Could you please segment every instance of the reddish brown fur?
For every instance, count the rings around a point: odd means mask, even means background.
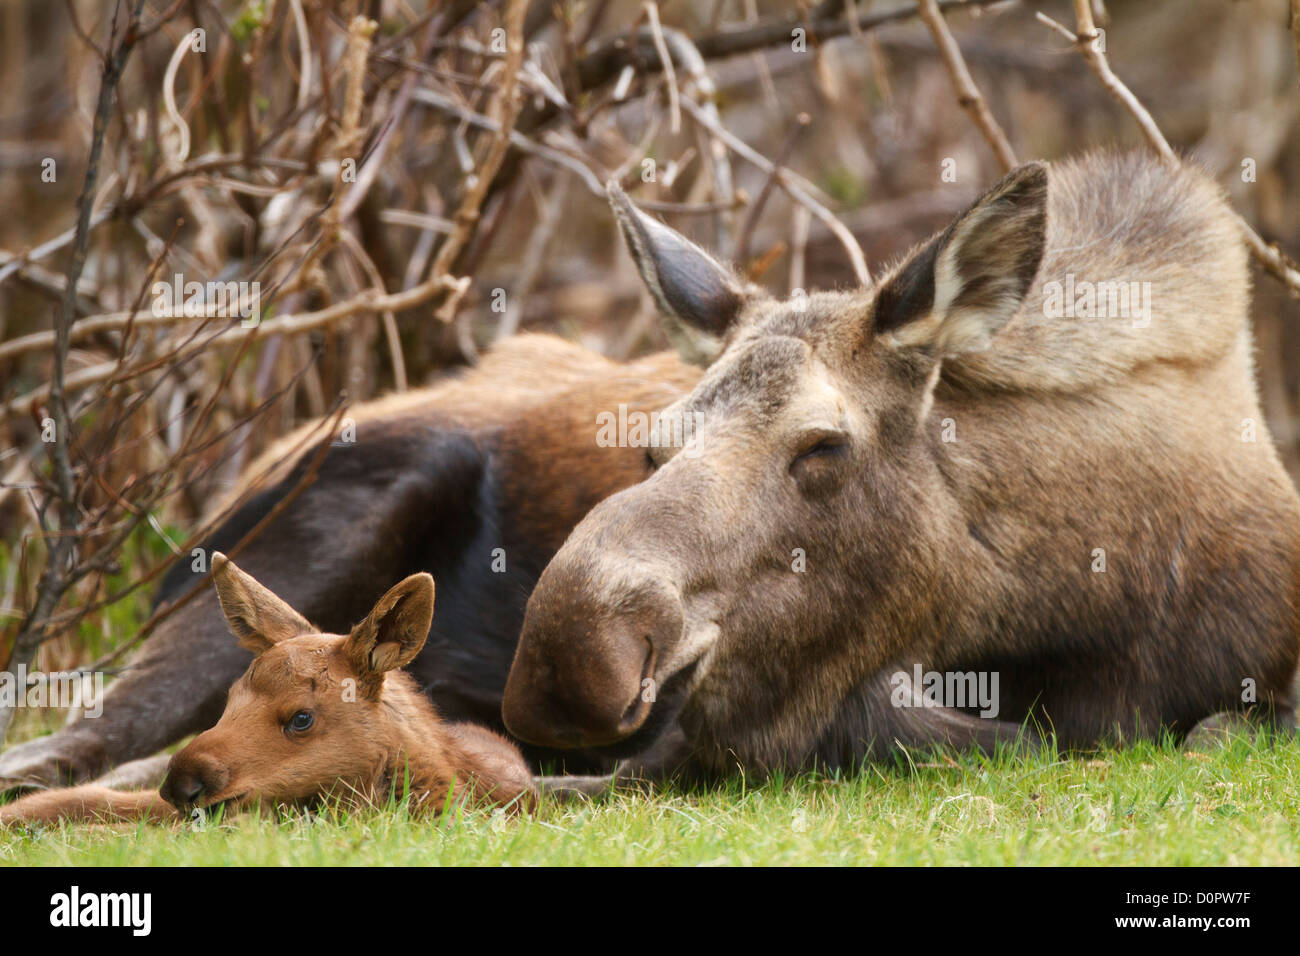
[[[406,800],[415,812],[437,814],[453,801],[512,808],[532,807],[534,793],[530,771],[514,745],[482,727],[443,722],[410,676],[399,670],[423,648],[432,615],[434,588],[430,575],[415,574],[393,587],[347,636],[320,633],[294,610],[218,553],[214,558],[214,583],[232,631],[258,657],[231,689],[222,719],[173,757],[162,790],[124,793],[94,784],[39,792],[0,809],[0,825],[76,820],[175,820],[180,813],[221,805],[237,810],[258,803],[280,806],[309,805],[331,797],[348,806],[377,806],[392,799]],[[310,715],[309,726],[299,729],[293,722],[299,715]]]
[[[521,334],[496,345],[472,372],[434,386],[393,395],[350,409],[349,416],[359,428],[376,423],[397,433],[435,426],[498,434],[500,441],[499,477],[505,484],[501,498],[510,520],[505,530],[513,538],[558,549],[576,522],[597,502],[647,476],[644,449],[595,447],[597,415],[624,406],[645,412],[656,411],[681,397],[698,379],[701,372],[666,351],[621,364],[552,336]],[[279,440],[253,461],[244,474],[245,481],[256,478],[261,487],[270,487],[314,448],[309,437],[319,433],[319,422],[311,422]],[[216,515],[247,489],[242,484],[210,510]]]

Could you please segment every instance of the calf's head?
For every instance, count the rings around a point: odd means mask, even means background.
[[[807,745],[809,733],[827,725],[849,690],[895,656],[915,597],[938,585],[942,564],[929,548],[944,517],[927,504],[928,492],[943,480],[925,447],[933,392],[944,360],[983,349],[1021,306],[1041,262],[1046,225],[1047,167],[1034,163],[1017,169],[960,215],[945,232],[911,254],[875,288],[776,300],[748,286],[684,237],[640,212],[614,187],[610,196],[632,255],[659,307],[672,318],[675,340],[709,367],[694,390],[661,415],[647,453],[655,470],[648,479],[603,501],[581,522],[541,576],[531,600],[503,702],[506,724],[520,738],[553,747],[645,743],[668,717],[676,717],[696,746],[762,763]],[[671,447],[669,431],[694,435],[687,448]]]
[[[320,796],[338,788],[360,788],[375,780],[404,738],[404,707],[394,705],[393,682],[411,679],[395,671],[413,660],[425,642],[432,618],[435,586],[429,574],[413,574],[386,592],[363,622],[345,636],[320,633],[295,610],[219,553],[213,555],[214,582],[223,612],[238,642],[257,656],[247,671],[231,688],[224,713],[217,724],[174,755],[160,794],[179,810],[223,804],[235,807],[258,800],[290,804]]]

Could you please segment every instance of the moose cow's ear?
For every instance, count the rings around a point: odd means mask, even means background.
[[[607,184],[607,193],[627,246],[645,283],[666,319],[665,332],[683,359],[689,363],[706,366],[720,353],[725,332],[742,310],[752,291],[727,268],[698,246],[673,229],[637,209],[617,183],[612,180]]]
[[[432,622],[435,590],[433,578],[428,573],[419,573],[408,577],[392,588],[380,599],[365,620],[356,626],[344,643],[344,652],[360,676],[378,677],[387,671],[405,666],[415,658],[424,645]]]
[[[237,566],[221,552],[214,552],[212,556],[213,581],[220,605],[232,632],[242,646],[256,654],[260,654],[278,642],[301,634],[314,632],[312,625],[284,601]]]
[[[879,289],[873,309],[874,333],[896,347],[928,347],[944,357],[985,349],[998,331],[1019,311],[1036,275],[1044,250],[1048,185],[1047,165],[1038,161],[1016,168],[957,218],[947,230],[917,253]]]

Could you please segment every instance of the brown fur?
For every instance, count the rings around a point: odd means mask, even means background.
[[[178,819],[176,810],[161,797],[157,790],[125,792],[94,784],[68,788],[58,788],[29,794],[0,808],[0,827],[23,825],[52,825],[62,820],[96,823],[112,823],[143,820],[155,822],[170,822]]]
[[[437,572],[440,610],[425,650],[408,669],[444,716],[499,726],[501,695],[528,593],[554,551],[595,503],[649,476],[644,447],[596,448],[594,415],[619,407],[653,411],[691,392],[684,406],[704,410],[703,458],[651,449],[659,474],[613,499],[574,533],[534,600],[506,706],[513,728],[555,746],[611,741],[586,766],[656,743],[654,759],[670,765],[684,752],[711,771],[816,758],[835,763],[941,741],[986,746],[1018,733],[1018,726],[945,710],[894,709],[887,678],[894,667],[990,668],[1003,672],[1004,717],[1032,717],[1073,743],[1170,727],[1179,732],[1211,709],[1241,708],[1240,678],[1257,679],[1261,705],[1287,714],[1300,604],[1296,498],[1272,453],[1250,382],[1244,261],[1218,190],[1198,174],[1170,173],[1140,157],[1097,156],[1050,170],[1045,242],[1036,243],[1036,166],[1007,182],[1018,216],[966,220],[951,270],[968,288],[954,300],[974,323],[930,322],[940,242],[914,251],[874,290],[813,295],[802,312],[756,293],[688,244],[678,244],[650,286],[667,306],[693,303],[672,286],[685,262],[692,284],[732,283],[703,297],[702,329],[680,319],[693,355],[718,359],[705,375],[665,355],[620,365],[546,336],[518,336],[491,350],[479,367],[453,380],[353,409],[358,445],[331,449],[322,475],[239,555],[241,564],[316,623],[344,632],[397,580],[420,569]],[[109,690],[103,715],[0,754],[0,784],[81,780],[214,724],[248,654],[231,644],[215,596],[202,595],[166,620]],[[1146,332],[1033,321],[1048,274],[1064,268],[1084,278],[1152,280],[1157,313]],[[260,516],[309,452],[288,438],[247,471],[246,483],[269,469]],[[1028,272],[1037,249],[1042,260],[1019,315],[992,314]],[[509,554],[510,574],[492,573],[483,549],[499,545]],[[1235,441],[1238,416],[1261,422],[1257,444]],[[192,580],[180,567],[159,596],[172,601]],[[1110,571],[1090,573],[1091,548],[1106,545]],[[791,574],[792,548],[807,551],[807,572]],[[652,230],[642,229],[639,254],[658,255]],[[237,542],[248,526],[232,520],[218,534]],[[818,444],[848,426],[846,450]],[[957,443],[940,440],[946,419],[956,422]],[[847,421],[823,420],[843,400]]]
[[[475,368],[426,387],[348,409],[358,440],[348,447],[313,422],[277,443],[247,467],[239,484],[209,510],[219,512],[238,498],[252,516],[227,518],[205,550],[229,548],[298,481],[292,472],[314,458],[320,442],[334,440],[323,469],[284,512],[239,552],[239,564],[313,621],[331,630],[345,630],[367,612],[393,582],[419,570],[434,572],[439,581],[439,611],[424,651],[409,670],[445,717],[501,729],[500,700],[527,597],[541,570],[577,522],[598,501],[648,475],[645,448],[596,446],[596,414],[626,405],[633,411],[652,411],[677,399],[700,375],[668,353],[620,364],[554,337],[524,334],[495,346]],[[228,688],[249,665],[248,653],[231,642],[214,592],[205,591],[167,618],[108,689],[101,718],[75,722],[59,732],[0,753],[0,787],[84,782],[121,763],[150,755],[185,735],[208,729],[221,716]],[[199,578],[186,561],[172,571],[157,597],[163,603],[184,596]],[[488,550],[499,546],[508,557],[509,573],[495,573]],[[595,755],[584,764],[592,770],[609,764]]]
[[[42,791],[0,808],[0,825],[68,820],[176,819],[178,814],[219,805],[236,810],[258,803],[273,806],[313,805],[330,796],[349,806],[377,806],[391,799],[407,802],[416,813],[439,813],[453,800],[514,809],[533,806],[534,793],[530,771],[514,745],[480,726],[444,723],[410,677],[400,671],[423,647],[432,615],[434,584],[427,574],[414,575],[392,588],[347,636],[320,633],[294,610],[218,553],[214,558],[214,580],[223,610],[236,637],[258,657],[231,689],[222,719],[174,756],[160,791],[125,793],[97,785]],[[309,726],[299,728],[293,723],[299,715],[310,715]]]
[[[609,449],[597,466],[593,459],[596,414],[624,403],[634,409],[653,410],[673,402],[699,378],[699,372],[668,352],[621,364],[551,336],[522,333],[493,347],[474,370],[436,385],[384,397],[350,409],[347,416],[360,428],[370,423],[397,430],[438,426],[499,433],[509,465],[501,470],[513,484],[505,496],[528,527],[515,531],[522,538],[535,528],[560,543],[584,510],[570,518],[570,510],[555,507],[576,492],[590,504],[645,477],[644,456],[638,449]],[[259,488],[275,484],[315,447],[309,437],[319,434],[319,422],[309,423],[276,441],[245,469],[240,483],[225,497],[214,502],[211,513],[221,513],[255,481]]]
[[[1220,189],[1192,169],[1173,170],[1141,155],[1096,154],[1074,162],[1021,167],[872,289],[785,302],[754,294],[712,260],[683,268],[681,242],[661,253],[649,228],[629,247],[661,304],[740,302],[723,321],[695,322],[691,308],[676,316],[702,333],[726,328],[702,381],[670,411],[702,421],[696,454],[657,450],[658,473],[593,508],[546,570],[532,596],[505,699],[506,724],[525,740],[554,744],[611,743],[635,733],[660,707],[641,688],[687,685],[679,717],[693,761],[720,773],[742,766],[849,764],[872,752],[882,727],[882,681],[895,670],[990,671],[1001,675],[1001,720],[1034,722],[1072,747],[1169,731],[1178,736],[1217,710],[1248,710],[1291,724],[1300,631],[1294,582],[1300,563],[1300,504],[1267,435],[1253,383],[1245,256]],[[1044,308],[1049,285],[1071,273],[1080,281],[1150,281],[1151,322],[1049,317]],[[1256,423],[1257,441],[1241,441],[1246,420]],[[1105,549],[1106,571],[1095,571],[1096,549]],[[791,567],[798,548],[806,570]]]

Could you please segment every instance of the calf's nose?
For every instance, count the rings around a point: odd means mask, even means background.
[[[168,774],[160,791],[163,798],[174,807],[179,810],[184,810],[197,805],[205,791],[202,780],[195,774],[173,771]]]
[[[173,758],[167,775],[160,789],[160,796],[178,810],[183,811],[199,805],[207,798],[219,793],[226,786],[227,772],[220,766],[203,756],[190,753],[190,748],[185,748]]]

